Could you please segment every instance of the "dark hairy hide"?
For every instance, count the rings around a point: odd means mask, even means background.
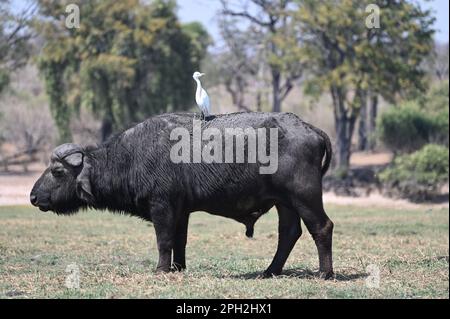
[[[318,247],[321,272],[327,277],[332,276],[331,251],[331,234],[333,226],[323,210],[322,197],[322,178],[329,166],[331,159],[331,144],[327,134],[289,113],[258,113],[249,112],[212,116],[202,123],[202,129],[215,128],[222,132],[227,128],[278,128],[278,170],[272,175],[260,175],[260,163],[173,163],[170,158],[170,150],[177,141],[170,140],[170,132],[177,127],[186,128],[189,132],[193,131],[193,114],[166,114],[153,117],[115,136],[105,143],[95,147],[82,148],[73,144],[65,144],[54,151],[51,165],[36,183],[31,194],[31,202],[42,210],[52,210],[58,213],[73,213],[76,209],[89,207],[127,213],[154,222],[160,256],[157,270],[168,271],[172,265],[177,268],[185,268],[185,247],[189,214],[196,211],[204,211],[236,220],[246,225],[248,237],[253,235],[253,225],[261,215],[276,205],[280,220],[279,250],[265,274],[272,275],[280,273],[290,251],[301,233],[300,219],[304,220]]]

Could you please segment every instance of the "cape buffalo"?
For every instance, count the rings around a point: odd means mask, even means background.
[[[244,163],[174,163],[170,156],[171,149],[177,141],[171,139],[171,130],[182,127],[192,133],[194,124],[194,114],[166,114],[153,117],[95,147],[83,147],[73,144],[65,144],[58,147],[53,152],[50,165],[34,185],[30,195],[31,203],[43,211],[50,210],[58,214],[71,214],[83,208],[107,209],[111,211],[128,213],[152,222],[155,229],[159,254],[157,270],[165,272],[186,267],[185,252],[189,216],[191,212],[202,211],[234,219],[247,225],[247,235],[252,235],[254,222],[274,205],[277,209],[279,220],[278,248],[271,264],[264,273],[266,277],[280,274],[291,251],[302,233],[301,224],[302,219],[318,248],[320,275],[327,279],[333,276],[332,259],[332,240],[333,224],[324,211],[322,199],[322,178],[329,166],[332,153],[330,140],[325,133],[290,113],[259,113],[248,112],[214,116],[201,123],[202,128],[214,128],[221,133],[228,128],[277,128],[278,168],[273,174],[261,174],[259,169],[263,164],[250,162],[246,159]],[[203,140],[202,148],[208,142]],[[249,144],[246,136],[245,145]]]

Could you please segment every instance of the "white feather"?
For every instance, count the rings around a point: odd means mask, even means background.
[[[205,89],[204,90],[199,79],[199,77],[203,76],[204,75],[198,72],[195,72],[193,76],[193,77],[197,84],[196,97],[196,102],[197,104],[204,116],[209,116],[211,112],[210,98],[209,97]]]

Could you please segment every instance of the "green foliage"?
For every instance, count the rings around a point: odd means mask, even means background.
[[[45,81],[46,92],[47,92],[49,99],[49,105],[52,116],[58,129],[59,137],[59,141],[62,143],[71,141],[71,136],[69,128],[71,112],[65,99],[65,94],[64,81],[62,77],[63,75],[60,71],[60,65],[57,63],[48,62],[41,61],[40,65]]]
[[[435,131],[432,137],[432,142],[449,146],[449,85],[448,80],[436,86],[432,87],[429,93],[426,97],[423,103],[423,108],[429,113],[432,118],[435,125]]]
[[[201,23],[195,22],[182,25],[182,29],[185,34],[191,39],[191,48],[193,63],[198,65],[202,62],[206,55],[206,51],[207,47],[213,44],[213,40],[208,33]]]
[[[448,80],[432,87],[427,95],[422,99],[421,103],[426,107],[428,111],[432,112],[434,114],[441,114],[444,112],[448,112],[449,108],[449,84]]]
[[[433,48],[433,33],[432,24],[434,20],[428,11],[422,10],[419,5],[404,0],[396,1],[383,0],[375,2],[381,10],[380,19],[380,28],[368,28],[365,23],[370,14],[364,9],[374,1],[368,0],[359,1],[347,0],[330,1],[326,0],[298,0],[299,8],[294,12],[292,22],[299,31],[299,36],[302,40],[300,49],[295,50],[309,72],[305,92],[317,96],[325,91],[330,92],[333,103],[337,140],[336,165],[343,170],[348,169],[354,129],[362,107],[367,100],[367,96],[382,95],[387,101],[392,101],[399,96],[408,96],[424,91],[426,84],[424,80],[425,73],[422,69],[422,62]]]
[[[9,82],[10,74],[19,68],[24,66],[28,60],[30,49],[29,44],[30,34],[27,25],[27,17],[25,13],[18,15],[11,13],[11,5],[9,0],[2,0],[0,3],[0,94],[8,86]]]
[[[410,152],[418,149],[429,141],[431,133],[435,129],[435,125],[430,116],[421,110],[419,105],[415,102],[409,102],[397,107],[391,108],[380,116],[378,125],[380,137],[384,144],[390,148],[393,152]]]
[[[432,24],[434,20],[428,11],[421,10],[419,6],[410,3],[406,1],[376,1],[381,10],[379,29],[370,29],[366,27],[365,22],[369,14],[365,11],[366,6],[374,2],[369,0],[360,1],[346,0],[335,1],[321,0],[301,0],[299,9],[295,14],[293,23],[298,24],[301,31],[304,44],[299,53],[305,61],[312,69],[314,76],[310,79],[314,84],[323,89],[327,89],[332,85],[346,91],[354,89],[367,89],[380,94],[388,100],[394,99],[397,93],[410,94],[425,88],[424,73],[421,69],[421,63],[433,48],[433,33]]]
[[[383,143],[395,152],[411,152],[416,150],[428,143],[433,143],[442,144],[448,146],[449,136],[449,111],[448,107],[449,103],[449,96],[448,83],[443,83],[442,85],[432,88],[429,93],[422,98],[415,100],[406,102],[397,107],[393,107],[382,114],[378,121],[379,136]]]
[[[439,185],[444,182],[448,182],[449,174],[449,151],[448,147],[432,144],[430,144],[413,153],[397,157],[394,161],[393,165],[379,174],[380,179],[388,188],[395,189],[404,197],[425,199],[437,191]]]
[[[191,76],[198,68],[209,42],[202,40],[207,33],[199,24],[181,26],[175,14],[175,2],[170,0],[157,0],[146,2],[136,0],[116,1],[111,0],[81,1],[69,1],[79,5],[81,21],[79,29],[67,29],[64,25],[64,19],[59,19],[68,1],[59,2],[39,0],[41,13],[44,18],[35,22],[36,29],[42,34],[46,44],[39,58],[39,66],[45,78],[53,112],[63,141],[69,136],[67,122],[71,115],[81,107],[91,108],[104,122],[116,129],[122,128],[133,122],[142,120],[150,115],[175,110],[184,110],[191,107],[194,91],[194,83]]]

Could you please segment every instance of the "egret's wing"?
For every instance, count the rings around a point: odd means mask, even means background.
[[[204,90],[202,90],[202,96],[201,98],[202,102],[201,104],[203,111],[207,113],[208,115],[210,112],[210,99],[206,91]]]

